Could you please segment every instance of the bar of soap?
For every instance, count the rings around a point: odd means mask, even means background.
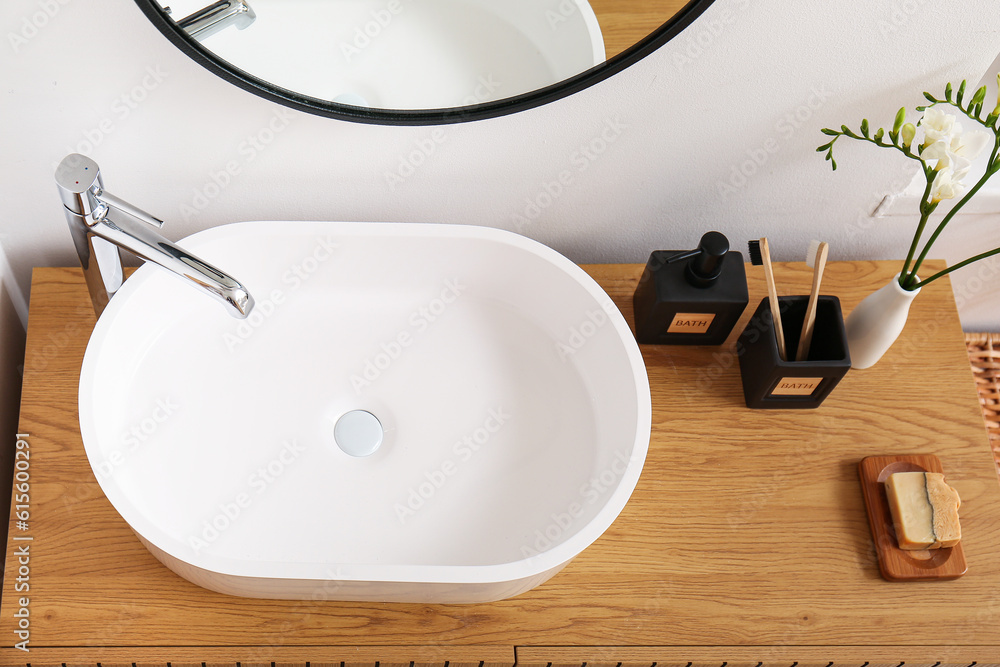
[[[887,496],[899,547],[904,550],[936,549],[955,546],[960,541],[961,535],[958,513],[960,502],[959,494],[944,481],[944,475],[940,473],[920,472],[903,472],[890,475],[885,482]]]

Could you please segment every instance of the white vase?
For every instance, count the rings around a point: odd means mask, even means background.
[[[856,369],[865,369],[874,365],[894,343],[906,324],[911,303],[920,290],[904,290],[898,283],[899,273],[888,284],[868,296],[850,313],[845,325],[852,365]]]

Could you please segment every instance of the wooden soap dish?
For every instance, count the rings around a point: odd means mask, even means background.
[[[858,468],[869,521],[878,557],[878,564],[882,577],[890,581],[921,581],[954,579],[966,574],[967,566],[961,543],[953,547],[940,549],[911,551],[899,549],[887,498],[884,483],[889,475],[899,472],[927,472],[944,473],[939,460],[935,455],[870,456],[860,461]]]

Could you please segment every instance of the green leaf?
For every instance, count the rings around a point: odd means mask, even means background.
[[[831,159],[832,170],[834,170],[834,172],[837,168],[837,164],[836,161]]]
[[[869,138],[869,123],[867,119],[863,119],[860,127],[862,134],[865,138]]]
[[[893,145],[898,145],[899,133],[898,131],[890,131],[889,134],[890,139]]]
[[[929,101],[933,103],[937,103],[938,101],[935,97],[928,92],[925,91],[924,94],[925,98],[929,100]]]
[[[963,80],[957,92],[956,103],[960,108],[962,103],[967,84],[966,80]]]
[[[993,126],[995,123],[998,117],[1000,117],[1000,113],[995,111],[986,117],[985,124],[988,126]]]
[[[977,120],[982,110],[982,102],[980,101],[973,106],[970,110],[970,115],[974,116]]]
[[[816,148],[816,152],[822,152],[827,150],[831,148],[833,144],[832,145],[832,142],[823,145]]]
[[[893,125],[893,132],[898,133],[900,129],[905,121],[906,111],[906,107],[901,107],[898,111],[895,117]]]
[[[841,132],[828,128],[824,128],[820,130],[824,134],[830,136],[838,136],[842,133]]]
[[[951,101],[952,97],[952,83],[948,82],[945,89],[945,96],[946,100]]]

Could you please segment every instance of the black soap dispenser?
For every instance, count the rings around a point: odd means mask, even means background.
[[[703,235],[695,251],[654,251],[650,256],[633,298],[637,342],[644,344],[720,345],[725,341],[747,306],[749,301],[744,261],[740,252],[730,250],[728,239],[721,233],[713,231]]]

